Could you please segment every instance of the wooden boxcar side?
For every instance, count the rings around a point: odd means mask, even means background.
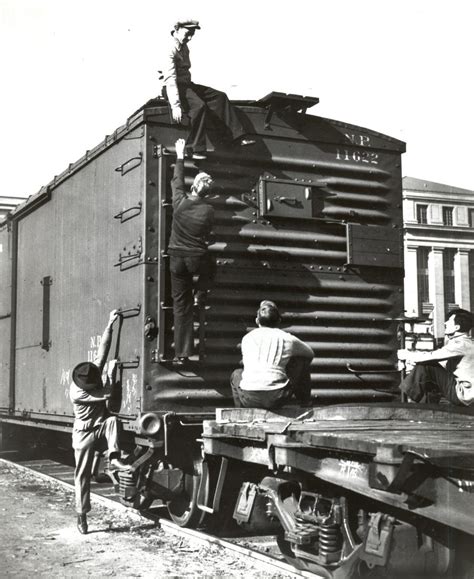
[[[85,158],[40,193],[44,200],[28,212],[28,203],[14,218],[17,224],[16,321],[14,403],[13,412],[35,420],[52,419],[59,422],[70,421],[72,409],[68,394],[72,368],[80,361],[93,359],[99,346],[100,337],[111,309],[136,307],[142,302],[143,282],[140,270],[134,269],[119,274],[118,255],[127,256],[143,233],[143,217],[123,223],[115,216],[123,210],[141,204],[143,193],[143,169],[140,163],[118,180],[116,168],[136,156],[135,164],[140,160],[143,131],[139,128],[98,151],[88,153],[90,160]],[[141,356],[141,314],[124,320],[126,331],[120,331],[120,357],[122,361],[137,361]],[[141,365],[137,363],[125,378],[126,393],[122,407],[123,414],[129,415],[137,412],[138,386],[142,380]],[[112,355],[117,347],[114,341]]]
[[[8,411],[10,406],[10,366],[11,344],[11,316],[12,308],[11,299],[12,293],[11,289],[12,279],[12,245],[11,224],[6,222],[0,226],[0,338],[0,408],[3,411]]]

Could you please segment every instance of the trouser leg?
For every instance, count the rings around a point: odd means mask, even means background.
[[[196,294],[198,299],[198,303],[203,303],[208,291],[212,288],[216,273],[216,264],[214,258],[207,254],[200,259],[196,273],[198,273],[198,277],[196,285]]]
[[[119,424],[118,420],[116,416],[111,416],[106,418],[99,428],[98,435],[101,438],[105,438],[107,445],[108,453],[109,457],[113,457],[115,455],[120,455],[119,438]]]
[[[288,399],[289,390],[286,388],[275,390],[242,390],[240,387],[243,369],[237,369],[232,373],[230,381],[234,403],[236,408],[259,408],[270,409],[277,408],[283,405]]]
[[[290,358],[286,368],[286,373],[289,379],[289,383],[288,387],[290,392],[294,394],[297,401],[304,402],[309,402],[311,398],[311,381],[310,368],[311,360],[300,356],[297,356]]]
[[[83,432],[81,436],[80,448],[74,448],[75,460],[74,482],[75,492],[75,498],[76,512],[79,514],[85,514],[89,512],[91,508],[90,501],[90,488],[92,465],[94,457],[95,437],[93,432]]]
[[[235,369],[232,374],[230,381],[233,399],[235,407],[239,408],[243,406],[241,398],[241,393],[240,384],[242,377],[242,369]]]
[[[193,84],[192,86],[195,93],[203,101],[210,112],[220,123],[225,126],[225,132],[230,133],[231,137],[234,139],[240,136],[244,133],[244,129],[238,116],[236,108],[231,104],[227,96],[224,92],[202,85]]]
[[[188,357],[192,355],[194,348],[193,315],[193,291],[192,274],[187,271],[185,265],[184,258],[172,256],[170,265],[171,277],[171,286],[173,302],[175,353],[177,357]]]
[[[416,402],[426,402],[430,393],[437,393],[442,395],[449,401],[454,404],[460,404],[456,394],[456,381],[454,375],[448,372],[442,366],[435,362],[431,364],[416,364],[413,370],[405,377],[400,386],[401,390],[407,394],[407,396]]]
[[[187,144],[195,151],[204,151],[206,148],[206,138],[205,134],[207,110],[206,104],[193,89],[193,85],[180,88],[180,96],[184,106],[184,108],[190,119],[190,129],[187,140]]]

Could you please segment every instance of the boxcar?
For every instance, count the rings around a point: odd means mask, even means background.
[[[398,321],[403,311],[403,275],[401,165],[404,143],[363,127],[308,114],[319,99],[274,93],[260,100],[235,102],[248,135],[257,141],[251,148],[222,145],[215,127],[209,127],[207,160],[184,162],[188,186],[197,172],[205,169],[216,179],[210,200],[216,211],[215,242],[209,247],[217,262],[217,276],[205,306],[195,310],[195,354],[186,368],[174,366],[172,297],[170,291],[168,244],[172,216],[171,183],[176,139],[185,135],[186,128],[172,124],[167,102],[154,98],[130,117],[127,122],[16,209],[0,226],[0,416],[3,425],[69,432],[72,425],[72,409],[68,394],[72,368],[80,361],[93,360],[109,310],[120,308],[120,324],[111,353],[120,360],[121,406],[117,411],[123,425],[125,446],[133,464],[132,472],[113,475],[123,502],[142,509],[156,499],[165,501],[174,520],[183,525],[201,525],[204,513],[214,523],[227,512],[220,502],[224,485],[237,502],[234,518],[244,526],[280,523],[282,547],[290,559],[330,576],[346,576],[361,566],[343,564],[351,555],[350,542],[364,543],[366,569],[384,566],[391,548],[385,535],[393,532],[393,524],[366,514],[378,511],[369,505],[355,527],[363,539],[344,534],[346,545],[327,557],[317,541],[340,541],[334,530],[322,529],[315,510],[335,507],[336,524],[354,525],[352,506],[349,523],[332,484],[360,493],[360,501],[382,501],[381,496],[362,492],[355,483],[366,472],[352,455],[358,452],[367,457],[374,448],[367,439],[346,448],[342,442],[309,443],[299,429],[306,411],[313,424],[335,414],[323,408],[380,408],[395,398],[400,377],[396,367]],[[229,375],[239,365],[241,337],[254,326],[255,312],[261,299],[273,299],[283,312],[283,327],[312,345],[315,355],[311,368],[313,405],[320,411],[288,407],[263,421],[278,422],[281,438],[268,438],[267,426],[252,427],[262,416],[225,414],[232,405]],[[325,452],[355,474],[353,489],[346,479],[317,472],[314,453],[322,460]],[[381,494],[395,479],[394,469],[369,467]],[[246,493],[264,497],[266,517],[253,516],[263,507]],[[327,486],[318,500],[317,473]],[[278,444],[305,450],[274,452]],[[267,470],[279,474],[275,481],[259,476]],[[336,416],[357,419],[361,416],[342,411]],[[287,522],[298,512],[298,530]],[[398,533],[396,540],[410,542],[414,537]],[[287,499],[294,505],[285,515],[282,505]]]

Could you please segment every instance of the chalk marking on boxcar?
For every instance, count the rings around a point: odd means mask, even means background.
[[[342,476],[349,478],[359,478],[362,474],[363,469],[363,465],[357,462],[348,460],[340,460],[339,463],[341,477]]]
[[[138,380],[137,376],[134,372],[129,379],[128,377],[125,383],[126,388],[124,404],[127,409],[131,411],[132,401],[136,396],[137,392]]]

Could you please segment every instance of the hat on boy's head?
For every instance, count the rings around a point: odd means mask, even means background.
[[[72,377],[75,384],[85,390],[91,390],[102,386],[102,381],[99,369],[96,365],[90,362],[81,362],[73,370]]]
[[[198,21],[196,20],[185,20],[183,21],[177,21],[174,26],[174,30],[176,30],[179,28],[186,28],[192,30],[197,30],[201,29],[201,28]]]

